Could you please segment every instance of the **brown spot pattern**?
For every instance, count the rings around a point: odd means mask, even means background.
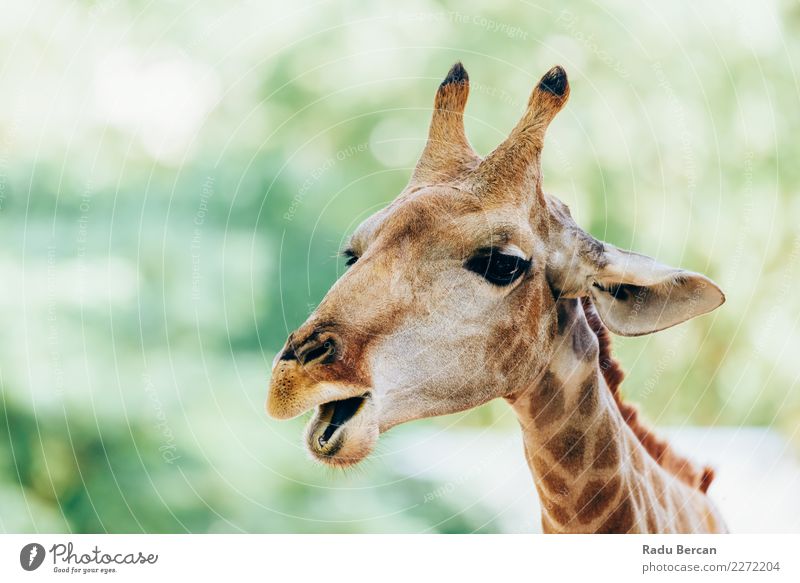
[[[637,408],[621,399],[620,386],[625,374],[611,354],[611,341],[609,332],[602,322],[590,298],[583,298],[581,302],[587,323],[596,336],[599,348],[598,359],[601,371],[622,417],[629,426],[644,449],[659,465],[685,483],[705,493],[713,479],[713,472],[695,467],[689,460],[675,453],[664,440],[658,438],[639,418]]]
[[[554,458],[556,463],[573,472],[578,470],[583,467],[583,463],[585,450],[585,435],[581,430],[574,428],[568,428],[549,439],[546,444],[546,448]]]
[[[571,299],[561,299],[556,304],[557,326],[557,331],[559,336],[565,336],[567,331],[571,329],[573,325],[577,308],[577,300]]]
[[[551,494],[557,496],[566,497],[569,493],[569,489],[565,480],[563,479],[552,470],[543,471],[541,478],[542,486]]]
[[[595,412],[597,408],[599,398],[597,380],[593,374],[583,382],[578,393],[579,397],[578,410],[580,414],[586,416]]]
[[[604,523],[600,525],[596,531],[599,534],[625,534],[631,532],[634,526],[635,516],[632,502],[628,496],[624,496],[615,509]]]
[[[530,414],[534,420],[537,427],[544,427],[563,416],[564,412],[564,397],[562,388],[556,377],[551,372],[547,371],[543,376],[539,384],[534,391],[530,405]]]
[[[567,510],[558,504],[546,498],[542,498],[542,503],[544,508],[552,519],[557,523],[561,525],[565,525],[570,521],[571,517]]]
[[[592,466],[596,469],[603,469],[613,467],[619,464],[620,460],[619,446],[615,438],[615,434],[607,417],[605,417],[598,431],[594,446]]]
[[[577,516],[579,521],[584,524],[590,522],[602,514],[609,506],[614,499],[620,487],[621,482],[619,476],[614,476],[609,481],[597,480],[593,480],[589,481],[580,494],[577,501]]]

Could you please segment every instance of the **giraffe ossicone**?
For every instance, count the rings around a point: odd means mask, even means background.
[[[609,331],[623,335],[650,334],[708,312],[725,302],[719,287],[703,275],[662,265],[652,259],[597,240],[575,224],[565,204],[543,191],[540,157],[547,127],[568,100],[570,89],[565,70],[554,66],[533,89],[525,112],[506,140],[484,159],[476,154],[465,135],[463,117],[470,85],[466,71],[459,62],[450,71],[436,93],[427,142],[407,187],[387,206],[357,227],[344,250],[350,265],[306,322],[292,334],[274,362],[267,406],[270,415],[284,420],[314,409],[306,434],[306,446],[317,460],[335,466],[354,465],[371,453],[381,433],[407,421],[468,410],[496,398],[507,399],[520,421],[527,459],[542,505],[542,524],[547,532],[720,532],[726,529],[706,491],[714,475],[673,452],[640,421],[635,408],[620,399],[621,370],[610,354]]]

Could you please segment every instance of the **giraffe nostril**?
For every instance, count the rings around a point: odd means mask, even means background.
[[[315,347],[308,350],[301,355],[299,359],[302,364],[307,364],[326,358],[334,352],[335,347],[332,341],[328,340]]]
[[[297,360],[297,356],[293,346],[289,345],[280,356],[278,360]]]
[[[308,337],[302,344],[295,344],[290,341],[287,347],[280,357],[280,360],[295,360],[304,365],[315,363],[328,364],[333,361],[338,351],[338,343],[334,335],[329,332],[320,334],[315,332]]]

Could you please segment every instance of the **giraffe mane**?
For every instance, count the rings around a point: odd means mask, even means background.
[[[588,324],[597,337],[599,346],[599,363],[601,371],[623,418],[649,454],[659,465],[685,483],[706,493],[714,477],[714,470],[708,466],[699,468],[688,459],[675,452],[665,440],[656,436],[640,417],[638,409],[635,405],[624,401],[620,389],[624,373],[618,361],[611,354],[611,337],[609,331],[602,322],[590,298],[582,298],[582,305]]]

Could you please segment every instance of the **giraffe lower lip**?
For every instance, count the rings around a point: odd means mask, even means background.
[[[343,426],[358,413],[366,399],[367,395],[359,397],[355,397],[339,401],[334,401],[320,405],[320,420],[329,417],[327,424],[322,432],[317,438],[317,442],[320,448],[325,448],[337,432]]]

